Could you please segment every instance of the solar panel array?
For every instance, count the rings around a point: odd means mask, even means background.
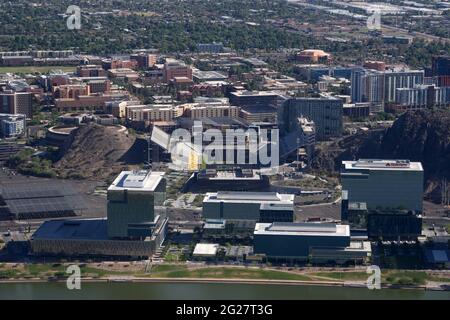
[[[77,193],[74,189],[67,185],[61,183],[57,183],[54,185],[33,183],[27,184],[21,183],[19,184],[12,184],[3,186],[0,192],[1,196],[4,200],[15,199],[29,199],[33,198],[56,197],[61,197],[69,195],[76,195]]]
[[[63,183],[52,181],[52,184],[39,183],[15,184],[4,185],[0,190],[0,195],[8,207],[10,212],[15,215],[24,214],[43,213],[60,212],[80,210],[86,208],[82,197],[71,187]]]
[[[54,212],[71,211],[83,209],[82,205],[79,205],[80,201],[67,197],[56,197],[52,198],[44,198],[22,199],[6,200],[6,203],[9,208],[11,213],[17,214],[24,213]],[[81,197],[74,197],[79,199]]]

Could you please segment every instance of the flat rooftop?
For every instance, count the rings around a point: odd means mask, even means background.
[[[323,236],[350,237],[350,229],[349,225],[341,225],[329,223],[297,223],[277,222],[272,223],[257,223],[255,226],[254,235],[268,235],[313,236]]]
[[[135,191],[154,191],[161,181],[165,173],[163,172],[156,172],[144,170],[138,171],[122,171],[119,175],[109,187],[107,191],[118,191],[122,190]]]
[[[200,79],[227,79],[228,77],[228,76],[216,71],[204,71],[200,70],[196,69],[198,70],[193,70],[193,76]]]
[[[104,217],[99,219],[85,219],[63,220],[55,220],[45,221],[35,232],[32,237],[32,239],[46,239],[79,240],[108,240],[107,231],[107,221]]]
[[[278,96],[279,94],[275,92],[271,91],[236,91],[234,92],[230,92],[230,95],[233,95],[239,97],[249,97],[268,96]]]
[[[240,174],[234,171],[215,171],[214,169],[214,173],[209,174],[207,171],[203,173],[199,171],[199,176],[203,178],[204,177],[208,178],[208,180],[221,180],[240,181],[238,180],[248,181],[250,180],[259,181],[262,179],[260,174],[257,171],[253,170],[248,171],[247,170],[245,174]],[[248,172],[250,173],[248,175],[247,172]]]
[[[384,170],[407,171],[423,171],[422,163],[418,162],[411,162],[408,160],[393,160],[371,159],[361,159],[356,161],[343,161],[342,163],[346,171],[347,170],[358,170],[362,169],[375,170]]]
[[[290,194],[281,194],[273,192],[244,192],[224,191],[220,191],[216,193],[208,193],[205,195],[204,202],[229,202],[252,203],[277,203],[281,204],[292,205],[294,200],[294,195]]]
[[[220,219],[206,219],[206,220],[203,226],[204,229],[209,229],[220,230],[225,229],[226,224],[226,220]]]
[[[215,256],[219,247],[219,245],[217,244],[212,244],[198,243],[195,247],[193,254],[195,256]]]
[[[82,210],[86,208],[85,202],[82,196],[68,184],[58,181],[42,181],[38,183],[32,182],[21,182],[13,183],[4,184],[0,184],[0,200],[4,202],[8,208],[9,212],[13,214],[21,214],[50,213]]]

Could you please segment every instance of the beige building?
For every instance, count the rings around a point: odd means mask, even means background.
[[[215,118],[224,117],[239,118],[239,107],[233,106],[228,105],[220,103],[205,103],[207,104],[199,103],[193,103],[191,104],[186,104],[182,105],[184,112],[183,116],[189,118],[193,119],[206,118]]]
[[[178,106],[168,105],[142,105],[138,106],[127,106],[126,111],[126,117],[133,121],[147,121],[151,122],[156,121],[170,121],[174,119],[183,115],[183,108]]]
[[[89,95],[83,95],[77,96],[73,98],[65,98],[55,99],[55,106],[59,112],[85,111],[94,110],[104,110],[106,102],[117,100],[125,100],[129,98],[129,93],[126,91],[114,91],[107,93],[101,93]]]

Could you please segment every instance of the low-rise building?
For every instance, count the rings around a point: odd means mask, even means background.
[[[349,261],[353,262],[359,260],[365,262],[370,256],[370,243],[357,244],[350,241],[350,229],[348,225],[343,225],[327,223],[289,223],[275,222],[273,223],[257,223],[254,232],[254,253],[264,255],[271,260],[298,261],[324,262],[343,263]]]
[[[217,244],[198,243],[195,247],[193,253],[193,257],[196,259],[212,259],[216,257],[219,248],[219,244],[218,244]]]
[[[294,195],[265,192],[219,192],[215,193],[207,193],[203,201],[203,217],[207,219],[231,219],[254,220],[262,222],[272,222],[276,221],[289,222],[293,222],[294,204]]]
[[[152,256],[160,246],[165,239],[167,227],[167,219],[159,217],[154,226],[151,235],[147,237],[139,239],[112,239],[108,236],[107,229],[107,219],[54,220],[44,222],[31,238],[31,251],[33,255],[54,256],[87,257],[85,256],[98,257],[119,257],[136,258]]]
[[[219,72],[215,71],[204,71],[197,69],[193,69],[193,80],[197,82],[212,81],[222,81],[227,80],[228,76]]]
[[[229,191],[247,191],[254,190],[256,191],[263,190],[269,186],[269,181],[267,176],[261,174],[255,170],[238,168],[232,171],[228,171],[212,169],[204,169],[200,170],[189,179],[187,183],[190,189],[208,192]]]
[[[312,49],[308,49],[300,52],[296,55],[296,59],[302,63],[324,63],[329,62],[332,58],[331,54],[327,53],[322,50]]]
[[[70,112],[81,111],[98,110],[105,111],[105,105],[107,102],[129,100],[129,93],[126,91],[110,91],[110,92],[90,94],[86,95],[82,95],[76,96],[72,98],[61,98],[55,99],[55,105],[56,109],[60,112]]]
[[[112,78],[113,79],[122,79],[125,81],[130,82],[138,79],[139,78],[139,74],[135,71],[129,68],[120,68],[116,69],[112,69],[108,70],[108,77]]]
[[[204,103],[194,103],[181,105],[184,109],[183,117],[187,117],[192,119],[211,118],[219,118],[223,117],[238,118],[239,116],[239,108],[235,106],[231,106],[220,102],[208,102]]]

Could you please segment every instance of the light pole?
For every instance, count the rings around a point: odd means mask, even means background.
[[[152,169],[151,156],[151,136],[150,134],[146,134],[145,136],[147,143],[147,161],[144,162],[146,167],[150,170]]]

